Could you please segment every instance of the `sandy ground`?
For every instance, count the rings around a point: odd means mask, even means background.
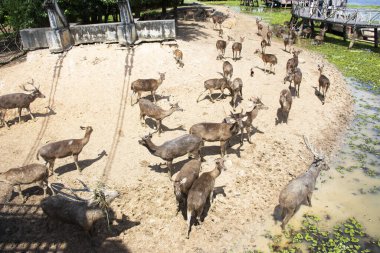
[[[56,160],[55,171],[59,176],[52,177],[49,181],[75,187],[77,177],[92,186],[100,179],[121,192],[121,197],[111,204],[119,221],[114,221],[110,231],[102,231],[90,241],[78,227],[55,222],[48,222],[38,205],[42,197],[42,191],[28,191],[31,195],[25,206],[17,196],[0,210],[0,250],[19,250],[32,251],[38,249],[72,252],[100,251],[165,252],[239,252],[254,248],[259,236],[258,231],[263,221],[269,218],[278,201],[279,192],[291,179],[306,169],[312,160],[312,156],[303,143],[302,135],[309,136],[310,141],[328,155],[332,152],[342,132],[346,129],[352,110],[352,100],[342,75],[320,56],[303,50],[300,56],[300,65],[303,75],[299,98],[294,98],[288,124],[276,124],[280,90],[289,87],[283,83],[286,61],[292,56],[283,50],[283,43],[275,42],[266,51],[277,55],[276,75],[262,72],[263,62],[252,52],[260,46],[261,37],[257,36],[255,22],[252,17],[237,15],[235,27],[223,30],[234,38],[245,36],[241,60],[232,61],[231,43],[227,46],[226,57],[234,66],[234,77],[241,77],[244,83],[244,107],[251,96],[259,96],[269,109],[261,112],[252,124],[260,130],[252,136],[253,145],[246,142],[239,149],[238,138],[233,140],[226,159],[230,161],[227,171],[223,171],[216,181],[215,200],[202,225],[194,226],[189,239],[185,239],[187,227],[184,218],[181,214],[176,215],[176,206],[172,183],[168,180],[166,167],[160,158],[152,156],[145,147],[138,144],[139,137],[155,130],[150,127],[144,129],[139,122],[139,107],[130,105],[130,83],[137,78],[158,78],[158,72],[166,72],[166,78],[157,92],[160,99],[157,103],[164,108],[169,108],[169,102],[178,102],[184,112],[176,112],[163,121],[165,132],[159,137],[154,134],[153,141],[158,144],[186,133],[193,124],[201,122],[221,122],[225,115],[224,111],[231,110],[228,97],[213,104],[207,98],[196,104],[196,99],[203,90],[203,82],[207,79],[220,77],[222,61],[216,61],[217,53],[215,43],[218,38],[218,32],[212,29],[212,23],[188,21],[179,23],[177,43],[184,54],[184,68],[178,68],[172,56],[172,48],[155,43],[142,44],[130,49],[104,44],[79,46],[63,54],[50,54],[47,49],[27,53],[26,60],[0,67],[0,95],[20,91],[18,85],[34,79],[47,98],[37,100],[30,106],[38,120],[33,121],[25,114],[22,124],[15,123],[9,128],[0,128],[0,143],[1,171],[37,161],[36,156],[38,148],[50,141],[82,137],[84,132],[78,127],[90,125],[94,130],[90,140],[79,157],[83,172],[79,175],[71,158]],[[325,74],[332,81],[324,106],[315,94],[319,75],[317,65],[321,63],[325,64]],[[214,159],[220,156],[218,143],[207,143],[203,151],[206,161],[202,166],[204,172],[214,168]],[[186,157],[173,160],[176,170],[180,169]],[[7,120],[16,121],[16,110],[7,114]],[[255,72],[254,78],[249,76],[251,67]],[[107,155],[100,155],[104,149]]]

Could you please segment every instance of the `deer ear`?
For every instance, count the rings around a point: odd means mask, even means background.
[[[86,128],[82,126],[80,126],[80,129],[85,130]]]

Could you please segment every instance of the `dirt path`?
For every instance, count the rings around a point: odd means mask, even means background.
[[[37,206],[33,212],[35,217],[17,229],[13,227],[18,218],[8,219],[0,228],[6,230],[6,236],[0,237],[0,246],[7,249],[48,247],[64,251],[77,250],[129,250],[133,252],[240,252],[254,247],[259,226],[263,220],[269,218],[278,200],[279,192],[285,184],[309,165],[311,157],[302,140],[303,135],[309,136],[311,142],[328,154],[333,150],[340,135],[347,125],[352,109],[352,99],[341,74],[318,55],[304,51],[300,54],[300,65],[303,75],[299,98],[294,98],[288,124],[276,124],[280,91],[289,85],[283,84],[286,62],[292,55],[283,51],[283,43],[275,42],[266,51],[277,55],[276,75],[267,75],[262,70],[262,61],[252,53],[260,46],[261,38],[255,34],[256,28],[254,18],[242,15],[236,15],[237,23],[231,30],[223,29],[232,37],[246,36],[240,61],[232,61],[231,43],[227,46],[226,57],[234,66],[234,77],[241,77],[244,83],[244,107],[251,96],[260,96],[269,109],[260,112],[253,125],[261,131],[252,136],[253,145],[246,143],[240,149],[237,138],[228,152],[229,167],[216,181],[216,198],[201,226],[194,226],[189,240],[185,240],[186,222],[181,214],[175,215],[176,207],[172,186],[168,179],[165,166],[159,167],[162,160],[149,154],[148,150],[137,142],[140,137],[155,130],[141,127],[139,120],[139,107],[130,105],[130,83],[137,78],[158,78],[158,72],[166,72],[166,79],[156,93],[161,97],[157,104],[169,109],[169,102],[178,102],[185,112],[176,112],[162,122],[168,129],[159,137],[155,135],[153,141],[158,144],[183,134],[194,124],[204,121],[219,122],[224,118],[224,111],[231,110],[229,105],[230,97],[212,104],[207,98],[196,104],[197,97],[203,90],[203,83],[206,79],[219,77],[222,70],[222,61],[218,61],[215,45],[218,35],[209,22],[180,22],[178,44],[184,55],[185,68],[178,68],[172,56],[172,48],[155,43],[142,44],[132,49],[122,49],[115,45],[91,45],[75,47],[64,56],[51,54],[46,50],[29,52],[25,61],[0,68],[0,95],[19,91],[17,86],[33,78],[48,98],[36,100],[31,107],[37,118],[36,123],[25,116],[27,123],[12,125],[10,130],[0,128],[1,150],[1,171],[34,161],[37,149],[49,141],[82,137],[84,133],[78,126],[92,125],[94,131],[89,142],[79,157],[84,170],[81,176],[76,170],[71,157],[56,161],[55,170],[60,175],[57,181],[74,187],[76,177],[92,185],[102,177],[110,185],[120,190],[122,195],[113,205],[119,219],[123,213],[128,218],[114,224],[115,231],[96,236],[96,247],[92,248],[83,234],[74,227],[59,224],[59,231],[53,226],[44,226],[46,220]],[[315,96],[315,88],[318,84],[317,64],[325,62],[325,75],[330,78],[331,84],[325,105]],[[206,143],[204,171],[212,169],[219,152],[218,143]],[[1,208],[2,219],[16,210],[25,210],[18,197],[10,203],[14,205]],[[35,205],[42,199],[42,195],[32,195],[26,204]],[[177,170],[186,161],[184,157],[174,161]],[[16,116],[15,112],[8,112],[8,121]],[[251,67],[255,72],[254,78],[249,76]],[[109,155],[99,156],[103,150]],[[53,112],[46,109],[49,104]]]

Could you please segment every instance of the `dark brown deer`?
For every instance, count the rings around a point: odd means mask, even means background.
[[[132,97],[136,92],[138,95],[138,99],[142,98],[141,97],[142,92],[151,92],[151,94],[155,103],[156,103],[156,101],[155,92],[165,79],[165,73],[159,73],[160,76],[159,79],[140,79],[133,81],[131,85],[131,89],[133,93],[131,97],[131,106],[132,104]]]
[[[188,239],[191,229],[191,220],[192,216],[196,216],[200,222],[201,214],[202,216],[203,212],[207,199],[208,199],[211,207],[213,200],[213,192],[216,178],[220,175],[222,170],[226,170],[223,159],[219,158],[220,159],[216,159],[216,168],[209,172],[202,173],[199,178],[195,180],[188,194],[187,201],[187,218],[188,230],[187,237]]]
[[[223,59],[224,57],[226,47],[228,43],[226,41],[222,40],[217,40],[216,45],[217,51],[220,52],[220,53],[217,58],[217,60],[219,59]]]
[[[221,29],[221,25],[225,20],[227,17],[219,15],[214,15],[211,17],[214,25],[214,29],[216,29],[218,24],[219,24],[219,29]]]
[[[46,195],[46,191],[48,184],[48,168],[40,164],[32,164],[21,167],[15,168],[10,169],[4,173],[0,173],[0,181],[5,182],[5,183],[16,187],[16,190],[19,194],[25,203],[25,199],[22,193],[21,185],[25,185],[36,184],[43,188],[44,192],[44,198]]]
[[[38,150],[36,157],[38,161],[40,156],[45,160],[46,164],[49,163],[49,169],[51,174],[53,174],[53,169],[56,158],[62,158],[70,156],[73,156],[74,162],[78,171],[80,172],[83,170],[79,166],[78,161],[78,157],[81,152],[83,148],[89,141],[91,134],[93,130],[91,126],[83,127],[79,127],[83,130],[86,130],[84,138],[80,139],[72,139],[64,140],[47,144]]]
[[[261,42],[261,45],[262,53],[265,53],[265,50],[267,46],[271,46],[270,45],[264,38]]]
[[[318,65],[318,71],[320,72],[319,83],[319,94],[323,96],[322,104],[326,103],[325,102],[326,95],[330,85],[330,81],[329,80],[326,76],[322,74],[324,66],[325,65]],[[322,89],[323,95],[321,92],[321,87]]]
[[[289,115],[290,110],[292,105],[292,97],[290,92],[289,89],[283,89],[280,94],[280,98],[279,101],[281,108],[282,118],[285,123],[287,123]]]
[[[180,157],[187,154],[192,154],[193,158],[200,159],[201,157],[200,150],[204,143],[202,139],[195,135],[189,134],[183,135],[172,140],[167,141],[160,145],[155,145],[152,141],[152,134],[150,134],[144,137],[143,137],[138,141],[140,145],[145,146],[152,155],[156,156],[161,158],[167,162],[168,171],[170,178],[172,174],[172,163],[174,158]]]
[[[21,113],[23,108],[27,109],[31,117],[31,119],[35,119],[30,109],[30,104],[37,98],[45,98],[45,97],[41,92],[38,87],[34,87],[34,81],[32,78],[32,82],[28,82],[28,84],[32,85],[34,89],[26,89],[25,85],[20,86],[24,91],[31,92],[30,94],[20,93],[16,93],[4,95],[0,96],[0,109],[2,112],[1,122],[8,126],[8,124],[5,120],[6,110],[11,109],[18,108],[19,119],[19,123],[21,123]]]
[[[306,137],[303,138],[307,147],[312,153],[314,155],[314,159],[308,170],[299,176],[288,183],[281,192],[279,198],[279,204],[282,210],[282,215],[283,221],[281,225],[282,229],[285,229],[285,225],[287,224],[301,204],[306,203],[311,207],[312,206],[311,202],[312,194],[315,188],[316,181],[319,175],[321,170],[329,170],[329,167],[327,163],[323,154],[316,152],[314,147],[311,145]]]
[[[233,73],[233,68],[232,64],[227,61],[224,61],[223,64],[223,74],[224,78],[228,78],[228,80],[231,80]]]

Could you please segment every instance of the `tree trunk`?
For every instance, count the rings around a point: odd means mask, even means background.
[[[161,18],[164,19],[165,19],[167,12],[167,0],[162,0],[162,11]]]

